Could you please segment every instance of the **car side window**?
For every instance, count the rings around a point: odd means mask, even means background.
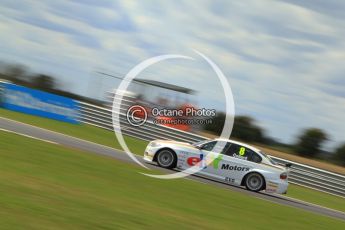
[[[235,144],[231,144],[231,145],[226,152],[226,155],[230,156],[244,160],[246,160],[258,163],[262,160],[260,156],[250,149],[240,145]]]
[[[229,156],[230,156],[245,160],[248,160],[249,156],[251,153],[248,149],[242,146],[235,144],[231,144],[229,148],[228,149],[225,154]]]
[[[262,159],[257,153],[253,152],[252,153],[252,154],[250,158],[249,157],[249,161],[251,161],[257,163],[261,162],[262,160]]]

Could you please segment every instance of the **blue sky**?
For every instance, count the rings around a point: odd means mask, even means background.
[[[119,81],[103,78],[98,82],[96,71],[103,71],[119,75],[125,74],[134,66],[140,62],[155,55],[166,54],[180,54],[195,57],[197,61],[191,62],[183,60],[167,61],[149,68],[140,77],[163,81],[200,90],[196,100],[200,106],[214,107],[220,110],[224,107],[224,98],[220,84],[211,70],[193,51],[195,48],[209,57],[221,68],[231,84],[235,101],[236,114],[247,114],[256,118],[259,124],[267,129],[268,134],[283,141],[292,142],[301,129],[308,127],[318,127],[327,131],[332,138],[327,145],[332,147],[345,140],[345,125],[342,121],[345,116],[345,39],[345,1],[302,0],[276,1],[263,0],[245,1],[120,1],[95,0],[48,1],[2,0],[0,4],[0,60],[25,64],[34,72],[43,72],[57,77],[66,90],[94,97],[101,97],[105,91],[118,86]]]

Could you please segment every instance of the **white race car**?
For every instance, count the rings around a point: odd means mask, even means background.
[[[240,186],[244,186],[249,190],[257,192],[263,190],[270,193],[275,193],[286,194],[288,185],[288,166],[283,166],[279,165],[263,152],[256,148],[240,142],[226,139],[213,139],[199,142],[192,144],[181,142],[162,140],[151,141],[146,148],[144,155],[144,160],[150,162],[157,162],[158,165],[164,168],[184,170],[188,169],[194,166],[201,167],[196,173],[204,176],[234,185]]]

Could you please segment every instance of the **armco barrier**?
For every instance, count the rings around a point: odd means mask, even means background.
[[[78,114],[78,102],[72,99],[57,95],[40,91],[17,85],[9,83],[0,82],[1,94],[1,102],[0,106],[7,109],[29,114],[45,117],[52,119],[73,123],[77,123],[79,115]]]
[[[271,156],[275,161],[281,164],[292,163],[292,166],[290,172],[289,181],[292,183],[340,196],[345,197],[345,176],[330,172],[306,165]],[[187,142],[193,142],[207,139],[206,137],[159,125],[154,124],[148,121],[143,126],[137,127],[129,125],[125,116],[127,107],[131,105],[132,102],[130,98],[124,98],[120,111],[120,121],[123,134],[148,141],[156,139],[168,139]],[[113,130],[112,119],[112,113],[111,108],[105,108],[86,103],[80,102],[81,110],[80,122],[85,123],[109,130]]]

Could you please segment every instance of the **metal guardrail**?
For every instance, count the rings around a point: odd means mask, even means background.
[[[272,156],[270,157],[280,164],[293,163],[290,171],[289,182],[314,189],[343,197],[345,197],[345,176],[295,162]],[[194,142],[207,139],[206,137],[168,127],[154,124],[153,122],[147,121],[143,126],[135,127],[129,124],[126,117],[126,110],[132,103],[131,98],[124,98],[120,107],[120,122],[122,134],[148,141],[156,139],[168,139],[186,142]],[[82,102],[80,102],[81,111],[80,122],[88,124],[109,130],[113,130],[112,117],[112,111],[110,108],[106,108]]]

